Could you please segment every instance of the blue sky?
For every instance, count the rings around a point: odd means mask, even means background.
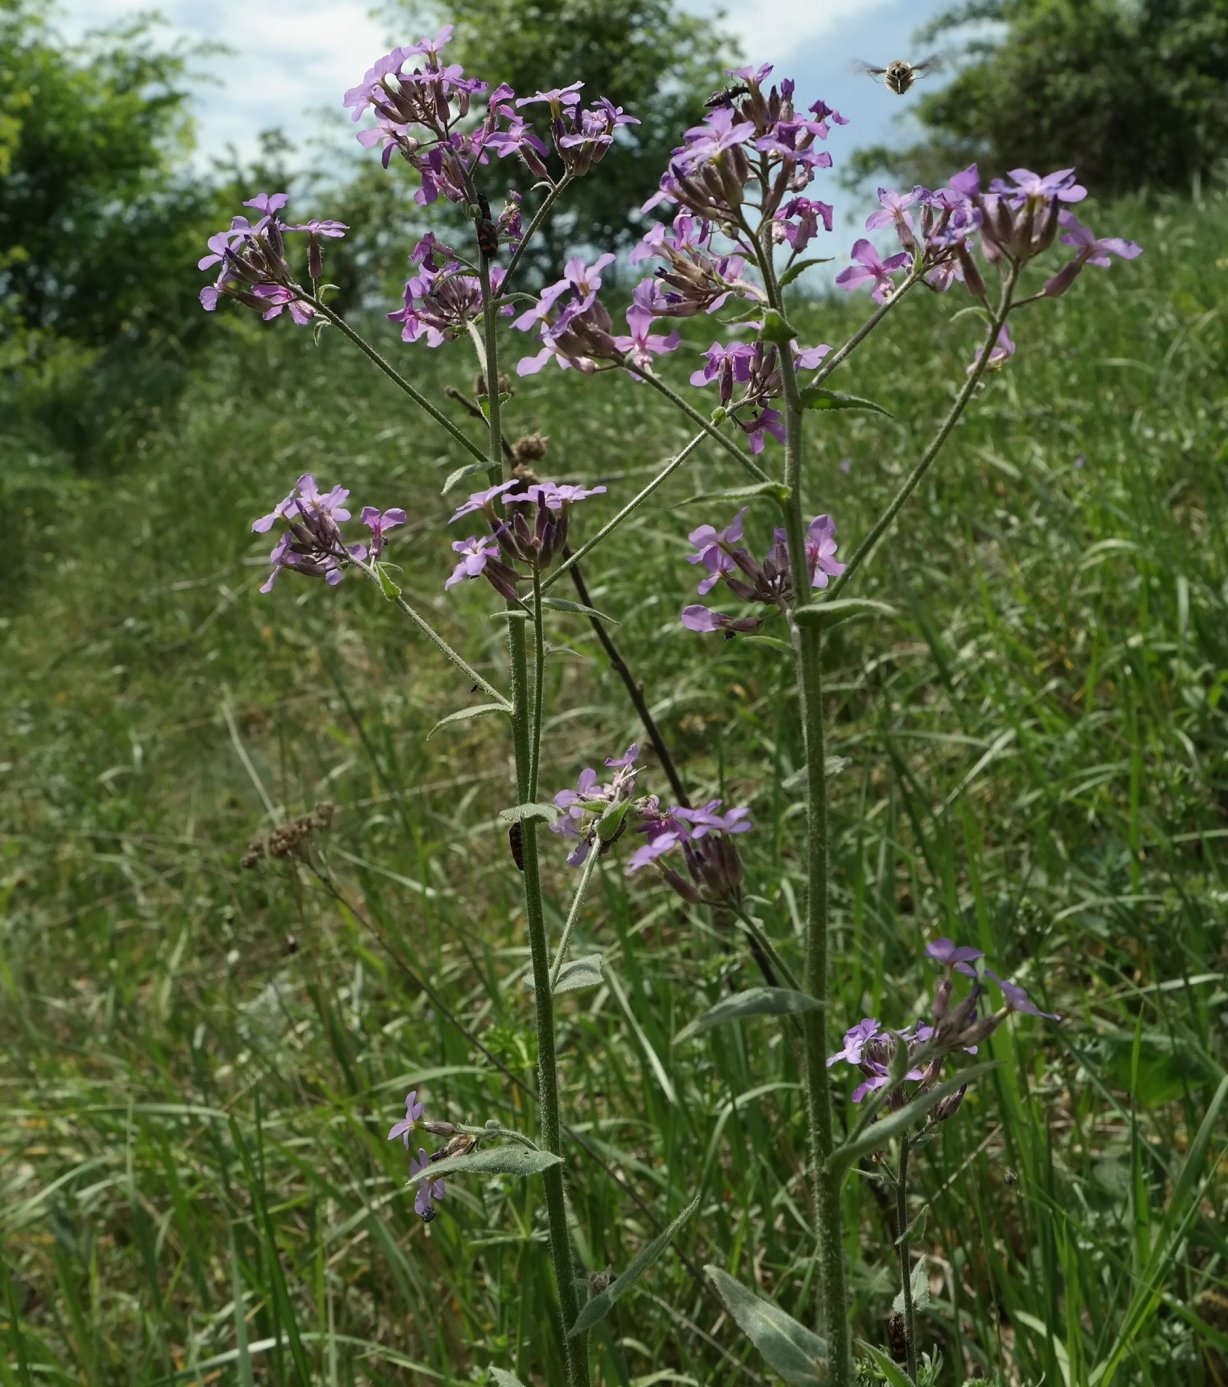
[[[243,156],[255,154],[258,131],[280,125],[295,141],[314,145],[302,162],[320,163],[319,140],[341,160],[369,158],[356,143],[341,96],[379,55],[420,35],[392,31],[384,21],[371,18],[368,0],[163,0],[157,8],[166,20],[168,41],[175,36],[227,46],[230,51],[198,64],[210,81],[198,88],[196,111],[202,167],[224,159],[230,145]],[[741,38],[748,61],[773,63],[776,76],[794,76],[802,105],[820,96],[850,118],[851,124],[833,134],[828,146],[838,164],[854,148],[896,138],[908,132],[892,121],[908,114],[910,96],[898,97],[850,67],[857,58],[879,65],[897,57],[923,58],[911,43],[911,33],[949,5],[947,0],[733,0],[727,6],[726,26]],[[151,6],[128,0],[59,0],[64,32],[70,40],[93,28],[146,11]],[[848,195],[832,188],[820,194],[837,203],[844,231],[865,218],[867,206],[850,206]],[[685,0],[682,7],[696,14],[714,14],[716,6]]]

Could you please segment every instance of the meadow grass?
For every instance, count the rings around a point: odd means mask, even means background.
[[[496,813],[513,802],[509,743],[493,719],[430,730],[470,692],[357,577],[333,591],[287,576],[261,597],[268,541],[247,528],[306,471],[411,517],[390,553],[410,591],[488,679],[503,683],[502,630],[484,586],[441,591],[452,561],[441,480],[461,461],[340,339],[230,322],[177,400],[109,418],[89,476],[29,450],[4,483],[10,539],[4,607],[3,1104],[0,1114],[1,1383],[441,1383],[483,1380],[490,1363],[556,1384],[544,1218],[532,1182],[455,1180],[429,1233],[414,1215],[402,1147],[383,1138],[415,1086],[438,1117],[534,1127],[531,999],[518,879]],[[942,1382],[1170,1384],[1228,1382],[1225,1088],[1228,606],[1228,286],[1223,201],[1097,213],[1148,253],[1017,320],[1018,356],[986,388],[857,590],[897,608],[896,618],[838,626],[829,643],[837,1028],[871,1014],[899,1026],[928,1011],[934,981],[920,950],[936,934],[975,944],[1065,1022],[1004,1026],[984,1048],[1002,1063],[915,1159],[915,1245],[930,1274],[920,1336],[947,1361]],[[762,1021],[675,1043],[681,1028],[730,989],[759,981],[741,942],[620,870],[603,860],[575,951],[604,954],[607,985],[559,1000],[559,1045],[575,1231],[588,1268],[621,1267],[698,1192],[701,1206],[677,1246],[596,1331],[594,1380],[606,1384],[770,1382],[698,1275],[712,1261],[804,1319],[813,1300],[799,1062],[784,1029]],[[799,935],[800,742],[786,655],[767,641],[696,638],[676,618],[694,591],[685,531],[729,519],[733,504],[685,502],[741,480],[714,450],[672,480],[645,521],[615,536],[585,573],[697,799],[751,804],[760,828],[742,841],[755,912],[785,955]],[[895,416],[828,414],[810,434],[810,495],[835,517],[846,557],[924,444],[978,341],[954,303],[913,297],[831,384],[881,401]],[[554,372],[517,386],[506,428],[551,436],[546,475],[609,485],[608,514],[688,436],[651,393],[619,375],[589,381]],[[584,620],[563,615],[552,629],[543,788],[550,794],[642,734]],[[847,1212],[857,1336],[882,1346],[894,1291],[891,1229],[868,1161],[855,1178]],[[338,811],[300,857],[240,866],[248,842],[326,800]],[[465,355],[400,347],[384,345],[422,389],[472,388]],[[843,298],[801,312],[804,342],[843,340],[868,307]],[[560,928],[574,878],[546,836],[548,904]]]

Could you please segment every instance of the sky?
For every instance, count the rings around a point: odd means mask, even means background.
[[[372,157],[360,149],[340,99],[380,54],[423,35],[393,32],[385,21],[372,19],[368,0],[163,0],[155,6],[167,22],[166,37],[225,44],[228,51],[194,64],[210,80],[198,87],[195,109],[199,147],[197,162],[205,171],[217,163],[231,164],[229,148],[246,160],[257,153],[257,133],[280,125],[295,144],[313,142],[303,164],[323,162],[318,143],[322,138],[340,161]],[[740,38],[748,62],[774,64],[774,77],[794,76],[801,107],[820,97],[850,118],[850,126],[836,129],[826,146],[838,164],[857,147],[907,138],[907,127],[899,124],[917,91],[900,98],[852,67],[857,59],[881,67],[894,58],[925,58],[911,43],[912,32],[949,6],[949,0],[728,0],[725,27]],[[94,28],[150,10],[151,6],[131,0],[59,0],[62,33],[72,41]],[[849,195],[833,187],[818,194],[836,205],[845,231],[865,218],[870,204],[849,206]],[[697,0],[681,0],[690,13],[714,15],[717,7]],[[448,56],[463,63],[465,55],[453,49]]]

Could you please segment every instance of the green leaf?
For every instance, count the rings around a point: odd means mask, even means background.
[[[765,481],[724,490],[700,493],[688,497],[680,504],[685,505],[715,501],[749,500],[764,496],[783,503],[789,497],[789,488],[781,482]]]
[[[686,1026],[675,1038],[675,1043],[680,1043],[716,1026],[756,1016],[777,1016],[803,1013],[822,1008],[825,1003],[807,994],[785,988],[756,987],[724,998],[701,1016]]]
[[[565,992],[593,986],[599,986],[603,982],[602,967],[602,956],[598,953],[567,961],[561,969],[558,980],[552,989],[555,995]]]
[[[793,647],[788,641],[775,637],[754,633],[739,633],[740,639],[744,642],[761,645],[792,657],[793,653]]]
[[[888,604],[865,598],[837,598],[829,601],[809,603],[797,610],[795,616],[800,623],[815,623],[827,627],[848,620],[866,616],[895,617],[899,611]]]
[[[786,1382],[796,1387],[820,1387],[828,1381],[828,1352],[826,1342],[777,1307],[743,1286],[719,1268],[710,1265],[703,1268],[722,1301],[738,1325],[754,1344],[770,1367]]]
[[[559,816],[559,810],[553,804],[541,803],[526,803],[500,811],[497,817],[500,822],[510,824],[530,819],[540,819],[549,824],[556,822]]]
[[[626,817],[632,806],[632,800],[621,800],[610,806],[603,812],[597,824],[598,836],[603,843],[609,843],[615,840],[620,832]]]
[[[593,608],[572,600],[550,597],[544,597],[541,605],[552,610],[573,613],[577,613],[615,625],[619,624],[617,620]]]
[[[492,1366],[490,1370],[495,1387],[525,1387],[521,1380],[512,1373],[505,1370]]]
[[[780,312],[770,308],[764,310],[762,322],[759,328],[759,336],[764,340],[785,348],[789,347],[790,343],[798,337],[798,332]]]
[[[803,388],[800,393],[803,407],[810,410],[840,410],[855,409],[876,412],[890,418],[894,417],[888,409],[869,399],[829,390],[819,385],[810,385]]]
[[[559,978],[553,989],[553,995],[592,986],[600,986],[604,980],[602,972],[602,956],[598,953],[567,961],[560,971]],[[531,975],[525,975],[525,986],[532,991],[536,983]]]
[[[401,588],[391,579],[386,564],[376,560],[374,564],[382,593],[388,600],[393,600],[401,594]]]
[[[510,715],[512,710],[510,705],[499,703],[478,705],[459,710],[447,716],[435,724],[427,734],[426,740],[430,740],[438,731],[448,725],[475,718],[495,714],[501,714]]]
[[[462,466],[452,471],[446,479],[443,485],[441,494],[445,495],[458,483],[478,473],[485,473],[489,471],[489,464],[473,462]]]
[[[885,1145],[897,1135],[905,1131],[940,1102],[963,1086],[1000,1066],[1001,1061],[989,1061],[964,1068],[952,1079],[926,1092],[920,1094],[903,1107],[875,1121],[862,1132],[856,1134],[832,1153],[827,1162],[829,1172],[837,1173],[847,1169],[862,1156]]]
[[[785,271],[780,277],[779,283],[781,288],[785,287],[796,279],[809,268],[824,263],[831,263],[833,257],[823,257],[821,258],[811,258],[796,262]]]
[[[638,1253],[624,1272],[603,1291],[595,1296],[585,1305],[568,1334],[573,1337],[583,1332],[605,1317],[617,1302],[665,1251],[683,1225],[698,1208],[700,1196],[696,1195],[671,1224]]]
[[[877,1369],[882,1373],[884,1382],[889,1387],[912,1387],[910,1380],[905,1372],[878,1348],[863,1342],[863,1348]]]
[[[507,1144],[487,1148],[448,1158],[429,1165],[423,1175],[432,1179],[448,1175],[479,1174],[494,1174],[527,1177],[537,1174],[562,1162],[562,1157],[547,1151],[531,1149],[517,1144]]]

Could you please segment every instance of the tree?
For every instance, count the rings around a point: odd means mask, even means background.
[[[880,148],[860,153],[856,163],[861,172],[884,167],[910,181],[932,181],[940,165],[949,169],[975,160],[991,175],[1021,165],[1040,171],[1073,166],[1092,191],[1103,198],[1147,187],[1183,191],[1212,174],[1228,147],[1228,0],[978,0],[942,13],[920,37],[923,44],[949,37],[973,21],[995,21],[1006,28],[967,46],[970,60],[947,86],[920,99],[915,113],[931,134],[927,142],[899,152]]]
[[[718,28],[719,21],[680,13],[673,0],[450,0],[444,9],[433,0],[388,0],[388,13],[399,26],[412,25],[412,38],[434,33],[442,22],[454,23],[456,31],[447,57],[493,85],[507,81],[521,96],[582,80],[586,98],[606,97],[642,121],[620,132],[619,148],[571,189],[563,213],[546,229],[537,263],[545,274],[555,275],[569,247],[626,248],[642,235],[647,222],[634,211],[652,194],[684,130],[702,119],[706,97],[728,83],[722,72],[738,61],[732,39]],[[519,189],[524,192],[533,182],[526,170],[502,166],[500,176],[520,176]]]

